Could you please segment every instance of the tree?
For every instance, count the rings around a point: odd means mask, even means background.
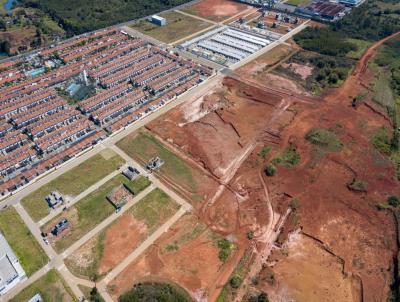
[[[258,297],[258,302],[269,302],[269,301],[268,297],[266,293],[262,292]]]
[[[242,281],[243,280],[239,277],[241,276],[236,275],[234,276],[230,279],[230,283],[229,281],[231,287],[235,289],[239,288]]]
[[[98,291],[97,287],[93,287],[90,293],[89,300],[89,301],[96,302],[102,302],[104,301],[99,292]]]
[[[400,199],[399,201],[398,197],[394,196],[389,196],[391,197],[388,197],[387,201],[389,205],[394,207],[398,207],[400,203]]]
[[[276,167],[274,165],[270,164],[266,167],[266,168],[265,172],[267,176],[274,176],[276,172]]]
[[[2,19],[0,19],[0,30],[7,31],[7,27],[6,22]]]

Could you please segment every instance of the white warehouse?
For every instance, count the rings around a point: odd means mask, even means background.
[[[271,43],[271,41],[262,36],[244,30],[226,26],[222,26],[203,35],[186,42],[181,45],[181,47],[187,49],[189,51],[221,64],[228,66],[245,58]]]
[[[21,265],[18,259],[14,253],[3,235],[0,232],[0,295],[4,295],[6,293],[20,282],[26,279],[26,274]]]

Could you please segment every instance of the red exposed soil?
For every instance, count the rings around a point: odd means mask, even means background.
[[[185,289],[200,301],[208,296],[210,287],[216,286],[215,285],[228,266],[230,262],[236,261],[236,256],[232,256],[224,266],[218,258],[218,248],[216,248],[214,235],[204,226],[201,225],[196,217],[192,215],[186,215],[166,233],[156,241],[156,243],[137,259],[132,263],[111,283],[112,295],[116,297],[123,292],[129,289],[134,282],[154,276],[174,281]],[[177,245],[177,249],[170,251],[166,249],[170,245]]]
[[[126,290],[136,281],[154,276],[169,279],[186,289],[199,301],[214,301],[249,244],[246,234],[250,230],[254,231],[255,260],[250,277],[259,272],[257,267],[266,263],[272,248],[270,240],[275,240],[281,226],[288,221],[278,242],[285,242],[289,233],[295,228],[300,228],[307,241],[315,242],[302,247],[300,258],[277,257],[273,255],[271,260],[280,261],[276,271],[278,276],[295,276],[300,268],[304,279],[278,280],[286,295],[276,298],[295,297],[300,301],[325,301],[328,293],[323,286],[343,286],[343,296],[334,296],[345,301],[385,301],[389,291],[393,258],[397,252],[395,226],[391,214],[376,209],[376,204],[385,200],[388,195],[399,195],[400,191],[393,166],[389,160],[378,153],[370,143],[371,134],[380,125],[390,127],[388,118],[371,110],[370,106],[360,105],[357,109],[351,106],[351,97],[355,96],[372,76],[365,67],[373,52],[369,50],[342,89],[330,92],[322,102],[297,93],[284,86],[281,90],[264,88],[256,83],[245,84],[232,78],[225,79],[221,87],[203,99],[189,101],[148,125],[149,130],[187,160],[198,166],[221,184],[214,195],[208,197],[202,208],[194,213],[209,227],[195,236],[184,235],[199,221],[193,216],[185,216],[141,256],[128,267],[111,283],[112,295],[116,296]],[[343,142],[343,148],[336,152],[321,151],[304,139],[307,132],[315,127],[329,129]],[[292,168],[278,167],[277,175],[268,178],[263,172],[266,162],[290,145],[301,155],[300,163]],[[218,251],[210,238],[210,229],[235,241],[237,250],[223,266],[218,258]],[[351,191],[347,186],[355,179],[362,181],[366,188],[365,192]],[[288,206],[293,197],[300,201],[300,206],[289,215]],[[265,159],[258,153],[264,144],[274,147]],[[247,280],[243,289],[238,290],[238,300],[253,285]],[[267,288],[262,269],[257,289]],[[168,253],[166,247],[172,243],[179,246]],[[296,286],[301,281],[303,287]]]
[[[202,17],[214,17],[220,19],[220,18],[224,19],[228,17],[231,17],[236,14],[249,7],[245,5],[234,1],[228,0],[203,0],[191,7]]]
[[[126,214],[121,216],[117,223],[115,223],[108,228],[103,242],[104,248],[98,271],[99,275],[106,273],[117,265],[135,249],[147,234],[148,230],[145,224],[138,221],[130,214]]]
[[[267,179],[274,198],[274,209],[283,208],[277,198],[284,193],[299,199],[302,205],[296,212],[302,231],[326,245],[332,253],[344,261],[344,274],[360,279],[363,301],[386,301],[392,279],[393,258],[397,252],[395,225],[391,213],[376,210],[376,204],[386,200],[388,195],[399,195],[400,191],[395,175],[395,169],[389,160],[377,152],[370,142],[373,131],[380,126],[391,128],[388,119],[372,110],[369,106],[361,105],[356,109],[351,106],[351,99],[361,92],[372,77],[367,68],[368,61],[373,55],[377,47],[387,40],[387,38],[368,50],[342,88],[334,91],[327,95],[322,105],[313,107],[303,104],[298,104],[294,107],[298,114],[294,122],[283,133],[282,149],[290,143],[295,144],[301,156],[301,164],[291,169],[279,168],[277,175]],[[344,145],[342,151],[322,154],[303,138],[309,130],[315,127],[329,129],[335,132]],[[357,192],[349,190],[347,185],[355,179],[362,181],[366,187],[366,192]],[[292,284],[292,288],[288,288],[288,293],[294,295],[300,288]],[[298,301],[312,301],[311,292],[307,299]],[[290,273],[290,267],[286,267],[286,273]],[[279,260],[286,262],[285,258]],[[358,301],[355,297],[353,301]]]

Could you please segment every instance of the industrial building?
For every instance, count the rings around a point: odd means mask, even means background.
[[[21,265],[18,259],[14,253],[3,235],[0,232],[0,295],[4,295],[6,293],[20,282],[26,279],[26,274]]]
[[[151,21],[154,25],[155,24],[159,26],[165,26],[167,25],[167,21],[166,19],[162,17],[157,15],[154,15],[151,17]]]
[[[320,1],[315,1],[308,5],[303,7],[301,6],[296,7],[295,12],[302,15],[310,18],[317,19],[325,21],[333,22],[337,21],[345,16],[351,9],[342,4],[336,3],[332,3],[327,1],[323,1],[319,0]]]
[[[350,6],[358,6],[364,2],[366,0],[340,0],[339,2],[345,5]]]
[[[180,47],[185,49],[197,55],[204,57],[220,64],[228,66],[242,60],[252,54],[258,51],[262,48],[270,44],[272,41],[264,36],[242,29],[227,26],[223,26],[206,33],[199,37],[193,39],[182,44]]]

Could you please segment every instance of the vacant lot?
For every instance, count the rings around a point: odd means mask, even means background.
[[[221,261],[219,255],[221,250],[218,246],[219,236],[213,232],[195,216],[190,214],[182,217],[169,231],[165,233],[149,248],[134,261],[111,282],[109,288],[111,296],[115,299],[121,294],[132,288],[133,284],[147,278],[154,276],[161,279],[170,281],[180,286],[190,293],[192,297],[197,297],[200,295],[208,297],[209,301],[214,301],[212,294],[220,285],[220,277],[224,272],[234,258],[235,250],[233,250],[226,262]]]
[[[131,253],[151,234],[161,225],[164,223],[178,210],[179,206],[167,195],[159,189],[155,189],[136,204],[102,232],[89,241],[69,257],[67,259],[66,263],[70,270],[76,275],[89,278],[95,274],[102,276],[112,269]]]
[[[132,28],[163,42],[170,43],[178,40],[202,30],[208,27],[212,26],[212,24],[207,22],[202,21],[195,18],[190,17],[177,12],[169,12],[160,15],[167,19],[167,26],[160,26],[153,24],[146,20],[141,20],[136,24],[132,26]]]
[[[188,13],[202,17],[216,22],[220,22],[225,20],[245,10],[248,6],[242,4],[235,1],[227,0],[202,0],[195,4],[182,10]]]
[[[96,155],[47,184],[22,199],[22,204],[34,220],[38,221],[49,214],[50,210],[44,198],[52,191],[58,191],[65,197],[70,199],[79,194],[115,170],[124,163],[123,159],[110,150],[105,150]]]
[[[275,66],[278,63],[286,58],[289,58],[296,50],[291,46],[281,44],[254,60],[242,67],[239,70],[242,75],[250,77],[259,80],[263,81],[266,74],[270,72]]]
[[[186,187],[192,192],[196,191],[197,188],[197,184],[194,178],[192,169],[187,163],[164,146],[164,145],[148,132],[140,132],[140,133],[128,136],[117,143],[117,145],[129,155],[134,158],[138,158],[141,160],[146,162],[153,157],[158,156],[165,162],[160,171],[167,173],[166,174]]]
[[[62,278],[55,269],[51,270],[45,275],[29,286],[23,290],[9,302],[26,302],[30,299],[36,294],[40,294],[44,302],[51,302],[55,301],[60,302],[68,302],[77,301],[70,289]]]
[[[57,251],[63,251],[80,238],[92,229],[98,224],[113,213],[116,210],[106,198],[107,194],[110,192],[116,187],[123,184],[137,188],[143,187],[146,182],[140,178],[131,182],[126,177],[121,174],[119,174],[107,182],[101,187],[78,202],[66,211],[59,215],[44,226],[43,229],[48,233],[54,225],[64,218],[67,218],[71,224],[70,228],[63,233],[58,238],[54,238],[54,246]]]
[[[19,260],[23,268],[28,276],[32,275],[36,271],[45,265],[48,261],[48,259],[44,252],[34,237],[24,223],[14,208],[9,208],[0,212],[0,230],[3,234]]]

